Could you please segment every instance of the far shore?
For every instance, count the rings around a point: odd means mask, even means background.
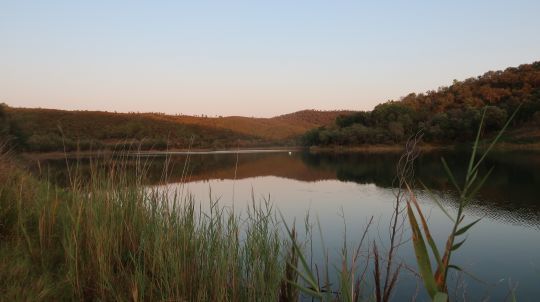
[[[361,153],[389,153],[396,152],[394,153],[402,152],[405,148],[404,144],[394,144],[390,145],[373,145],[351,146],[326,146],[322,147],[318,146],[313,146],[309,148],[309,152],[323,152],[346,153],[352,153],[356,152]],[[517,151],[521,150],[526,151],[540,151],[540,143],[517,144],[513,143],[500,142],[492,148],[496,151]],[[469,144],[446,145],[441,145],[427,144],[423,143],[418,145],[417,147],[421,152],[441,151],[464,150],[469,150],[470,146]],[[479,150],[485,150],[490,146],[487,144],[479,144]]]
[[[261,153],[286,152],[296,152],[306,150],[304,147],[292,146],[294,147],[272,147],[246,148],[214,149],[209,148],[183,149],[153,150],[112,150],[108,149],[98,150],[71,151],[35,152],[23,152],[21,156],[31,159],[51,159],[72,158],[98,156],[108,156],[117,154],[128,155],[155,156],[153,155],[176,155],[199,154],[210,154]]]
[[[313,146],[309,148],[309,152],[320,153],[326,152],[345,153],[396,153],[404,151],[405,146],[401,144],[383,145],[376,144],[378,145],[345,146],[326,146],[322,147],[318,146]],[[449,150],[453,149],[453,146],[433,145],[422,144],[416,147],[421,151]]]
[[[59,151],[49,152],[23,152],[22,156],[26,158],[35,160],[50,159],[72,158],[98,156],[108,156],[116,154],[122,154],[148,156],[171,155],[204,154],[229,154],[260,153],[293,152],[332,153],[396,153],[404,151],[404,145],[400,144],[393,144],[391,145],[373,145],[351,146],[318,146],[304,147],[300,146],[282,147],[239,148],[239,149],[212,149],[208,148],[188,149],[152,150],[130,151],[124,153],[121,151],[115,151],[107,149],[103,150],[85,151],[71,151],[63,152]],[[502,142],[494,146],[494,150],[501,151],[516,151],[520,150],[527,151],[540,151],[540,143],[520,144]],[[464,144],[458,145],[443,145],[421,144],[416,147],[423,152],[461,150],[468,149],[468,145]],[[487,143],[479,147],[480,151],[488,148]]]

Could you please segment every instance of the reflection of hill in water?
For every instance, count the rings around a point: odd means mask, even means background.
[[[298,158],[298,154],[289,156],[287,153],[278,153],[276,154],[243,154],[238,157],[238,164],[236,164],[236,155],[229,155],[226,160],[228,164],[222,166],[224,158],[217,158],[215,164],[209,163],[207,159],[200,158],[200,161],[205,162],[200,166],[196,166],[192,167],[191,172],[190,181],[214,179],[241,179],[266,176],[274,176],[308,182],[332,179],[336,178],[334,169],[320,169],[306,164]]]
[[[189,156],[188,173],[183,173],[187,157],[183,155],[170,156],[168,182],[195,181],[215,179],[241,179],[265,176],[274,176],[302,181],[340,180],[366,184],[374,184],[380,187],[390,188],[395,174],[395,167],[400,154],[318,154],[296,152],[291,155],[287,153],[255,153],[238,155],[238,163],[236,154],[195,154]],[[479,194],[478,200],[471,209],[478,216],[486,215],[498,220],[529,225],[539,225],[540,209],[540,200],[536,197],[540,183],[540,153],[513,152],[511,153],[495,153],[487,159],[485,167],[496,167]],[[416,166],[416,178],[426,184],[432,190],[442,192],[451,192],[453,188],[449,182],[440,163],[440,157],[443,155],[453,170],[458,180],[463,178],[469,154],[461,153],[427,153],[418,158]],[[154,184],[160,182],[165,164],[164,156],[146,157],[148,168],[148,184]],[[48,161],[54,178],[59,182],[65,181],[65,160]],[[82,170],[89,168],[82,159],[79,164]],[[454,204],[454,198],[447,198],[449,207]],[[134,162],[127,165],[135,166]]]
[[[332,166],[326,167],[318,167],[306,164],[302,159],[302,153],[295,153],[291,155],[282,151],[281,153],[253,153],[239,154],[237,159],[237,154],[208,154],[174,155],[166,159],[164,155],[145,156],[136,161],[134,157],[123,163],[127,168],[135,171],[136,165],[143,165],[147,167],[147,184],[156,184],[162,181],[163,171],[166,166],[169,172],[168,183],[217,179],[242,179],[256,177],[273,176],[309,182],[316,181],[336,179],[336,171]],[[49,175],[59,184],[66,185],[66,166],[65,159],[43,161],[40,166],[47,166],[51,169]],[[82,175],[88,175],[90,169],[89,165],[90,159],[71,160],[70,167],[78,165]],[[108,159],[92,160],[107,165]],[[37,165],[33,165],[32,170],[38,171]],[[187,161],[187,169],[184,168]]]

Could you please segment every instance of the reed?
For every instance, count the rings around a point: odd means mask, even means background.
[[[467,233],[480,219],[466,223],[464,210],[474,198],[491,173],[493,168],[481,176],[479,169],[481,164],[493,147],[498,141],[518,111],[519,106],[494,139],[489,143],[487,148],[481,156],[476,153],[479,148],[484,119],[486,111],[484,108],[482,117],[472,149],[467,171],[462,185],[459,184],[451,169],[443,158],[440,159],[449,179],[459,194],[457,212],[455,216],[450,215],[436,198],[434,194],[430,194],[433,200],[454,224],[448,237],[442,255],[431,235],[428,224],[416,198],[414,191],[407,185],[409,196],[407,203],[407,214],[412,232],[412,240],[420,275],[430,298],[436,302],[444,302],[449,301],[449,295],[447,281],[448,272],[452,269],[461,271],[460,267],[451,262],[451,257],[465,242]],[[432,263],[433,258],[436,262],[434,271]],[[424,186],[425,190],[429,192],[428,188]]]
[[[280,235],[279,227],[269,203],[254,204],[244,217],[218,205],[217,201],[211,199],[210,212],[204,212],[196,206],[193,197],[159,187],[144,187],[145,161],[141,160],[134,173],[128,172],[123,160],[112,160],[106,163],[95,163],[89,177],[83,178],[77,171],[77,167],[70,167],[70,188],[59,188],[48,182],[39,180],[18,168],[10,156],[3,154],[0,159],[0,281],[0,296],[5,300],[15,301],[26,300],[179,301],[275,301],[279,299],[284,275],[293,276],[285,267],[285,255],[288,244]],[[285,286],[283,295],[289,296],[295,292]]]
[[[482,117],[473,146],[467,172],[461,187],[443,157],[442,164],[449,179],[459,194],[457,214],[453,218],[426,186],[423,187],[432,197],[434,201],[453,223],[452,229],[447,239],[442,255],[430,233],[428,224],[411,184],[415,181],[413,163],[418,154],[417,144],[421,138],[421,133],[416,134],[408,141],[404,153],[397,166],[397,175],[393,185],[396,198],[394,205],[394,210],[390,224],[390,246],[385,255],[380,252],[375,241],[372,246],[372,253],[363,258],[364,268],[372,260],[374,292],[365,299],[383,302],[391,300],[395,283],[404,264],[395,260],[396,249],[403,244],[403,219],[408,218],[413,247],[416,257],[419,277],[432,301],[437,302],[446,302],[450,299],[447,282],[448,273],[451,269],[462,271],[458,265],[451,263],[451,257],[465,242],[464,236],[480,219],[465,223],[464,209],[472,201],[491,173],[491,169],[481,177],[478,169],[488,154],[499,140],[518,111],[517,109],[492,141],[488,143],[482,155],[478,157],[478,151],[481,147],[480,137],[483,129],[483,123],[486,110],[484,109]],[[296,265],[299,278],[302,282],[290,281],[298,289],[314,299],[322,301],[359,301],[361,296],[359,288],[369,286],[369,280],[358,268],[362,266],[357,253],[349,260],[346,237],[341,257],[341,267],[336,268],[338,286],[334,286],[335,290],[330,289],[328,282],[321,284],[317,271],[305,261],[302,249],[295,243],[294,247],[301,262],[290,265]],[[295,242],[294,235],[285,224],[292,242]],[[357,250],[358,252],[364,239],[363,235]],[[435,260],[435,267],[431,264]]]
[[[278,217],[270,202],[256,203],[254,196],[247,213],[235,213],[233,209],[222,207],[210,192],[209,210],[203,210],[192,196],[184,194],[184,190],[171,190],[165,185],[170,172],[167,166],[162,173],[162,185],[148,187],[145,183],[150,163],[143,157],[128,160],[124,154],[102,161],[91,162],[89,171],[82,172],[77,165],[68,168],[69,187],[60,187],[44,178],[33,176],[18,167],[14,157],[0,148],[0,281],[0,298],[7,301],[32,300],[171,301],[297,301],[303,294],[318,300],[329,301],[391,301],[401,269],[406,265],[395,257],[403,241],[404,220],[408,217],[420,276],[431,299],[435,301],[448,301],[447,277],[449,270],[460,268],[451,262],[451,257],[466,241],[460,240],[479,220],[465,223],[464,209],[474,197],[491,172],[479,177],[479,166],[510,123],[514,114],[482,155],[478,157],[482,124],[480,125],[463,185],[459,185],[443,158],[442,164],[459,194],[457,215],[453,217],[441,207],[454,224],[442,254],[438,249],[411,185],[414,179],[413,162],[417,155],[416,150],[417,137],[409,144],[397,168],[396,201],[390,225],[390,248],[382,250],[374,243],[366,247],[366,235],[372,220],[368,223],[357,246],[352,247],[345,236],[339,262],[330,272],[329,258],[319,223],[324,261],[320,267],[310,262],[305,251],[310,238],[302,243],[295,228],[288,226],[283,216]],[[373,267],[373,281],[369,283],[367,270]],[[330,283],[331,273],[335,273],[335,284]]]

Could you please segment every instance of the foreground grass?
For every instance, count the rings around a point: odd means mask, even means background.
[[[193,200],[175,195],[171,202],[171,192],[146,188],[142,185],[144,169],[130,178],[120,164],[111,163],[107,169],[96,169],[85,183],[71,175],[71,187],[67,189],[58,188],[45,181],[41,181],[17,168],[7,156],[1,155],[0,160],[0,276],[0,296],[5,301],[39,300],[186,301],[278,301],[282,292],[286,296],[291,290],[282,279],[285,274],[286,245],[279,235],[278,226],[270,208],[254,207],[244,219],[213,204],[211,213],[204,214],[194,206]]]
[[[287,241],[280,234],[280,226],[269,204],[253,205],[244,219],[211,201],[209,212],[196,207],[193,199],[160,188],[144,186],[148,165],[139,161],[134,170],[124,160],[115,160],[99,165],[91,165],[90,176],[77,173],[77,168],[68,171],[70,187],[66,189],[59,188],[44,180],[39,180],[20,169],[0,149],[0,281],[0,297],[4,300],[95,300],[118,301],[297,301],[300,292],[323,301],[358,301],[364,298],[361,289],[367,280],[365,273],[371,260],[368,255],[364,271],[359,274],[358,267],[360,252],[367,228],[354,254],[349,254],[345,238],[340,269],[336,267],[338,286],[330,283],[327,253],[321,281],[318,267],[309,264],[297,239],[295,231],[284,224],[288,234]],[[416,145],[421,138],[416,136],[407,143],[406,150],[397,165],[397,187],[388,251],[381,255],[375,241],[370,247],[373,263],[374,293],[367,296],[370,301],[385,302],[391,300],[403,263],[394,259],[403,240],[402,205],[405,201],[420,276],[431,299],[438,302],[449,301],[447,278],[449,269],[462,270],[450,262],[451,256],[466,240],[458,241],[478,220],[463,225],[463,209],[480,189],[492,170],[482,177],[477,177],[480,164],[502,135],[516,111],[483,154],[476,159],[482,125],[481,122],[463,186],[459,186],[443,158],[442,163],[450,179],[460,194],[458,214],[454,219],[441,207],[454,224],[442,255],[430,234],[429,227],[409,185],[413,179],[413,161],[418,155]],[[429,256],[426,240],[436,261],[435,274]],[[411,204],[415,206],[423,228],[422,232]],[[163,180],[170,174],[165,165]]]

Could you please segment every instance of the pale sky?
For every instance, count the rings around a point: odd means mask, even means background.
[[[114,111],[125,112],[131,111],[218,115],[272,116],[304,109],[332,110],[337,109],[370,110],[378,103],[414,92],[421,92],[486,72],[540,60],[540,1],[244,1],[48,1],[0,0],[0,101],[12,106]]]

